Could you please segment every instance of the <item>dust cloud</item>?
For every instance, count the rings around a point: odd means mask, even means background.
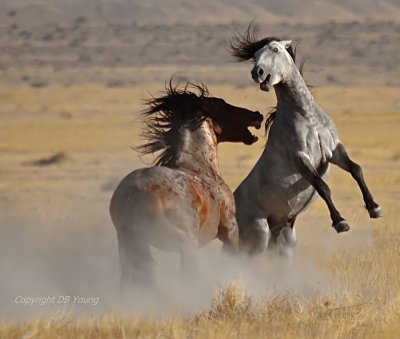
[[[0,318],[17,320],[35,317],[47,317],[58,313],[75,314],[136,313],[152,315],[190,314],[209,309],[212,298],[216,291],[234,280],[242,284],[251,298],[255,301],[287,293],[308,297],[337,288],[338,284],[320,270],[316,262],[298,248],[294,258],[287,260],[265,255],[250,260],[240,256],[228,257],[222,253],[220,243],[216,241],[198,251],[195,275],[183,278],[180,268],[180,256],[176,253],[168,253],[152,248],[156,277],[156,289],[135,288],[127,294],[121,295],[119,288],[119,268],[116,233],[109,218],[106,200],[87,206],[82,205],[58,206],[50,203],[40,209],[20,208],[16,202],[3,206],[0,221],[0,266],[2,277],[0,284]]]

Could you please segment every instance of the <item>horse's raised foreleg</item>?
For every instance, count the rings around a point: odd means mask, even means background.
[[[329,187],[321,177],[318,172],[313,166],[308,155],[304,152],[298,152],[296,158],[295,157],[296,164],[301,175],[310,183],[325,202],[329,210],[333,226],[338,233],[348,231],[350,228],[346,220],[342,217],[340,213],[336,208],[331,198],[331,192]]]
[[[332,159],[330,159],[330,162],[338,166],[344,170],[350,173],[357,183],[362,193],[364,202],[367,209],[371,218],[378,218],[383,216],[383,212],[379,206],[374,200],[366,184],[364,179],[362,170],[360,166],[351,160],[343,144],[338,144],[332,155]]]

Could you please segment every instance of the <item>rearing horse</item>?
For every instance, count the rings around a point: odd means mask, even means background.
[[[249,253],[259,252],[268,245],[277,249],[283,254],[290,254],[297,243],[294,225],[297,215],[312,203],[317,193],[325,202],[329,210],[333,226],[338,233],[348,231],[350,227],[332,201],[330,189],[324,180],[328,175],[330,164],[334,164],[351,174],[358,184],[363,196],[364,202],[371,218],[382,217],[382,211],[373,198],[364,180],[361,167],[351,160],[344,146],[339,139],[335,124],[332,120],[315,101],[295,63],[295,53],[291,46],[291,41],[281,41],[275,38],[258,39],[250,24],[244,35],[236,34],[231,41],[231,53],[240,61],[254,59],[254,65],[251,75],[254,81],[259,84],[260,89],[268,92],[274,87],[277,99],[276,111],[267,119],[266,128],[270,125],[268,140],[260,158],[245,180],[241,183],[234,193],[237,209],[237,218],[239,223],[241,244]]]
[[[247,128],[251,126],[260,128],[263,118],[260,113],[233,106],[219,98],[209,97],[207,87],[188,83],[183,89],[172,86],[170,81],[163,96],[153,98],[147,101],[145,136],[149,141],[138,149],[145,154],[162,151],[156,160],[156,166],[136,170],[126,176],[115,190],[110,203],[110,212],[117,234],[123,286],[132,282],[151,284],[153,279],[152,262],[149,245],[154,246],[164,251],[180,251],[183,269],[190,269],[190,257],[194,248],[205,244],[218,237],[224,244],[225,249],[236,250],[239,240],[233,193],[220,176],[217,159],[217,143],[222,142],[242,142],[249,145],[258,140]]]

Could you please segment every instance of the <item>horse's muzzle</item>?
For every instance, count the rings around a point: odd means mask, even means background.
[[[260,68],[260,66],[255,65],[251,71],[251,75],[253,80],[258,83],[260,82],[260,78],[259,80],[260,75],[259,73],[260,71],[262,76],[263,72],[262,68]]]

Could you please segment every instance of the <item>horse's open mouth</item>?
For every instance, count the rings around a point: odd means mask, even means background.
[[[260,129],[262,125],[263,117],[259,112],[260,118],[259,120],[253,120],[248,123],[248,127],[253,127],[257,129]],[[258,141],[258,137],[254,135],[247,129],[248,140],[249,141],[244,143],[248,144],[252,144]]]
[[[260,83],[260,88],[261,90],[269,92],[270,91],[272,87],[269,82],[271,77],[271,74],[268,74],[264,81]]]
[[[251,134],[251,139],[252,139],[250,143],[248,144],[250,144],[254,143],[258,141],[258,137],[253,134],[249,131],[248,130],[249,134],[250,136]],[[257,126],[256,128],[258,129]]]
[[[252,145],[254,143],[258,141],[258,137],[254,135],[247,129],[246,136],[244,142],[244,144],[248,145]]]
[[[258,141],[258,137],[254,135],[252,135],[253,139],[253,143],[257,142]]]

